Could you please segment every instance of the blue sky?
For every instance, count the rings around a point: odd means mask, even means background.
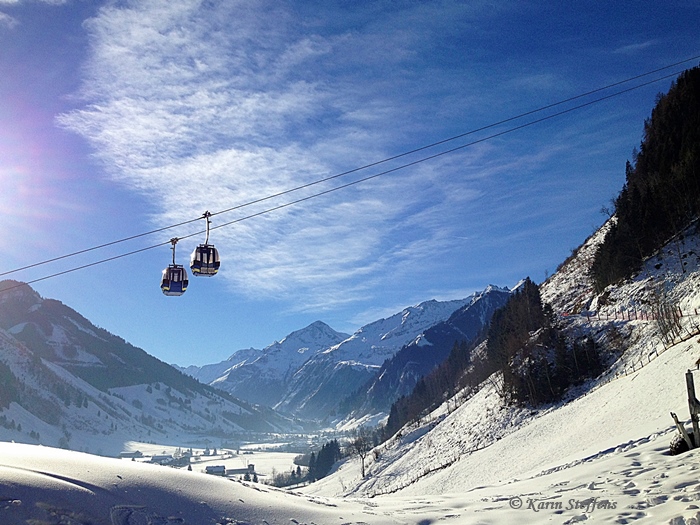
[[[219,212],[387,158],[700,54],[700,9],[696,2],[480,2],[313,2],[151,0],[122,2],[0,0],[0,273],[214,212],[211,237],[222,257],[222,271],[214,278],[191,278],[189,290],[181,298],[164,297],[159,288],[160,272],[171,259],[169,245],[32,284],[41,295],[64,302],[94,322],[163,360],[184,365],[218,362],[240,348],[265,346],[318,319],[346,333],[423,300],[461,298],[488,285],[511,286],[526,275],[540,283],[606,219],[600,211],[623,186],[625,164],[638,144],[657,93],[668,90],[670,78],[633,92],[293,206],[250,218],[244,217],[524,124],[526,118],[365,170],[226,213]],[[27,281],[202,231],[202,221],[4,277]],[[177,261],[183,264],[202,236],[185,239],[177,246]]]

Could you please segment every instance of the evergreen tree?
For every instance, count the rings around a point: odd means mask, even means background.
[[[696,67],[681,74],[665,95],[659,95],[651,116],[644,124],[644,134],[639,149],[634,152],[634,162],[626,165],[626,182],[614,203],[616,219],[598,250],[591,271],[596,288],[601,292],[607,285],[629,276],[640,268],[643,260],[674,236],[682,232],[700,213],[700,68]]]
[[[311,483],[315,481],[320,478],[317,476],[316,457],[315,453],[313,451],[310,456],[308,470],[308,478]]]

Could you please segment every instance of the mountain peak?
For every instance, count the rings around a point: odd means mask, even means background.
[[[38,304],[43,300],[37,292],[27,284],[19,281],[11,280],[0,281],[0,303],[7,301],[10,298],[16,299],[20,298],[33,304]]]
[[[490,284],[484,289],[485,290],[481,293],[486,294],[493,291],[497,291],[510,292],[511,290],[507,287],[500,287],[496,285]]]
[[[280,341],[274,343],[263,350],[264,353],[280,352],[287,353],[291,352],[304,353],[310,350],[314,353],[334,345],[348,338],[349,334],[338,332],[322,321],[315,321],[306,327],[292,332]]]
[[[306,327],[295,331],[288,335],[279,342],[280,344],[294,339],[310,339],[308,338],[316,339],[320,337],[327,337],[336,338],[339,336],[343,336],[348,337],[348,335],[336,331],[324,322],[317,320],[310,324]]]

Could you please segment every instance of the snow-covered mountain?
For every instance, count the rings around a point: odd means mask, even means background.
[[[349,335],[334,330],[323,322],[317,321],[304,328],[293,332],[280,341],[272,344],[262,350],[249,349],[236,352],[228,360],[212,365],[206,365],[200,368],[190,367],[181,369],[202,381],[209,379],[208,383],[235,396],[250,402],[267,406],[275,406],[284,395],[294,373],[309,359],[316,354],[346,339]]]
[[[509,289],[490,286],[481,292],[475,293],[469,298],[469,302],[452,313],[449,318],[428,328],[416,338],[403,347],[391,358],[384,362],[375,377],[347,401],[349,411],[352,406],[352,420],[358,420],[368,416],[373,416],[373,420],[382,419],[388,413],[392,403],[401,396],[410,394],[419,379],[427,374],[446,359],[456,343],[469,343],[474,341],[487,327],[494,312],[505,305],[512,293]]]
[[[58,301],[42,298],[28,286],[12,281],[3,281],[0,289],[13,288],[0,294],[0,439],[37,443],[107,454],[118,454],[124,442],[139,439],[144,441],[177,439],[187,443],[216,436],[223,438],[242,431],[279,431],[291,428],[290,422],[268,409],[252,406],[193,379],[106,331],[96,327],[78,313]]]
[[[338,414],[337,410],[341,402],[376,375],[384,361],[391,358],[404,346],[420,338],[427,329],[447,319],[453,312],[469,303],[471,298],[449,301],[430,300],[405,309],[389,317],[365,325],[344,341],[314,355],[295,372],[283,397],[274,407],[284,413],[292,414],[298,417],[317,420],[342,418],[345,414]]]
[[[424,344],[425,331],[448,319],[457,310],[471,304],[479,293],[464,299],[449,301],[430,300],[405,309],[389,317],[365,325],[352,335],[337,332],[324,323],[318,321],[261,350],[252,349],[236,352],[228,359],[219,363],[197,367],[192,366],[179,369],[198,379],[247,401],[272,407],[279,411],[299,418],[319,421],[329,417],[338,418],[337,409],[340,402],[376,375],[382,364],[393,356],[403,347],[412,343]]]
[[[255,348],[241,349],[234,353],[227,359],[218,363],[209,364],[201,366],[193,365],[182,367],[176,364],[171,365],[179,370],[203,383],[208,384],[226,375],[228,371],[237,365],[241,365],[248,362],[251,362],[261,356],[263,351]]]

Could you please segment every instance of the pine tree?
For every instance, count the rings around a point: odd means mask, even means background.
[[[317,475],[316,456],[313,451],[310,456],[308,470],[308,478],[311,483],[319,479]]]
[[[626,182],[614,203],[616,222],[609,230],[595,257],[591,272],[597,290],[602,291],[607,285],[629,276],[640,268],[642,262],[670,238],[678,234],[700,215],[700,104],[700,66],[683,72],[672,85],[667,94],[659,96],[650,118],[645,121],[643,138],[639,148],[633,152],[633,161],[626,164]]]

